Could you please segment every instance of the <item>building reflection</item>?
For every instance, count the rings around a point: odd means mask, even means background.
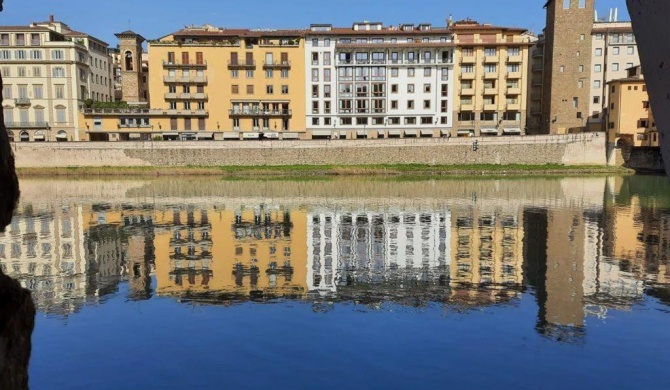
[[[47,314],[70,315],[88,304],[103,304],[108,297],[122,295],[129,300],[146,300],[156,296],[197,303],[229,305],[252,300],[293,299],[314,302],[317,310],[341,302],[354,302],[375,308],[385,303],[413,306],[435,304],[447,307],[471,308],[512,303],[525,294],[532,294],[537,303],[536,330],[554,341],[581,342],[587,334],[587,317],[606,319],[610,310],[626,310],[651,295],[670,305],[670,200],[667,182],[650,178],[610,178],[602,191],[602,203],[591,202],[587,208],[576,198],[568,202],[499,202],[461,198],[421,205],[367,204],[350,203],[290,205],[241,201],[222,206],[199,200],[144,204],[140,202],[80,203],[23,202],[7,232],[0,235],[0,265],[3,271],[31,289],[38,308]]]

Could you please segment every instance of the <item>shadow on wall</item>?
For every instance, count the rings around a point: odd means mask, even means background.
[[[35,314],[35,307],[30,292],[22,288],[19,283],[5,275],[0,271],[0,389],[28,389],[28,368],[31,351],[31,338],[34,326]],[[0,110],[0,232],[4,232],[6,227],[10,222],[19,197],[19,187],[7,131],[4,125],[4,115]],[[2,11],[3,0],[0,0],[0,11]],[[2,97],[0,92],[0,102]]]

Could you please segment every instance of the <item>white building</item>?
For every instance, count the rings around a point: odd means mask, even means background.
[[[89,99],[102,102],[113,101],[113,82],[111,57],[107,53],[108,44],[87,34],[75,31],[64,23],[56,21],[51,17],[49,21],[33,23],[27,26],[0,26],[0,67],[3,79],[3,107],[5,122],[11,139],[15,141],[80,141],[80,129],[78,121],[78,109]]]
[[[327,24],[312,24],[306,36],[306,73],[307,131],[312,138],[339,138],[438,137],[446,133],[453,125],[453,68],[454,50],[453,35],[447,27],[434,27],[429,24],[392,26],[386,27],[378,22],[358,22],[351,28],[337,28]]]

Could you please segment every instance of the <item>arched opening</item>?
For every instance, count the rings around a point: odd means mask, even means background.
[[[9,130],[7,130],[7,131],[9,142],[14,142],[14,135],[13,131]]]
[[[35,132],[34,137],[34,141],[37,142],[44,142],[45,140],[45,132],[41,130],[39,130]]]
[[[28,132],[24,131],[23,130],[20,134],[20,141],[23,142],[28,142],[30,141],[30,137]]]
[[[133,56],[131,52],[130,51],[126,51],[125,54],[124,59],[125,57],[125,70],[128,71],[133,71]]]
[[[56,140],[59,142],[64,142],[68,141],[67,134],[67,132],[63,130],[61,130],[57,132],[56,136]]]

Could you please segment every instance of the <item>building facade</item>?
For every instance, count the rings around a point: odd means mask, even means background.
[[[582,131],[586,127],[589,114],[590,100],[589,85],[593,43],[591,37],[594,15],[594,0],[549,0],[545,5],[547,15],[545,28],[541,124],[540,132],[546,134],[562,134]]]
[[[641,71],[641,66],[628,69],[628,77],[608,82],[605,87],[608,95],[608,107],[605,118],[607,125],[608,142],[612,145],[623,146],[660,146],[659,133],[651,109],[645,81]]]
[[[307,133],[309,138],[341,138],[432,137],[446,135],[453,125],[453,68],[454,50],[453,35],[448,27],[434,27],[430,24],[386,26],[379,22],[357,22],[350,28],[334,27],[328,24],[314,24],[306,34],[305,51],[306,84],[305,92],[307,103]]]
[[[519,135],[524,133],[527,115],[527,105],[529,50],[535,38],[526,34],[526,30],[485,25],[469,20],[454,23],[452,27],[455,34],[457,63],[456,68],[454,103],[455,128],[453,132],[455,136],[474,136]]]
[[[11,139],[15,141],[81,141],[78,111],[87,100],[105,102],[113,100],[113,85],[111,59],[107,53],[107,43],[86,34],[73,30],[67,25],[51,17],[49,21],[34,23],[27,26],[0,26],[0,65],[3,77],[3,107],[6,124]]]

